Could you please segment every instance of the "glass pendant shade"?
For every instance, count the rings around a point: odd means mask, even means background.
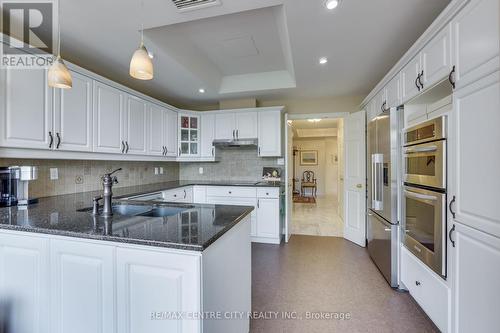
[[[145,46],[141,43],[140,47],[135,51],[132,57],[130,64],[130,72],[129,72],[131,76],[137,79],[144,80],[149,80],[153,79],[153,64],[151,59]]]
[[[49,87],[66,89],[72,88],[72,78],[70,72],[62,59],[59,54],[53,63],[48,70],[48,83]]]

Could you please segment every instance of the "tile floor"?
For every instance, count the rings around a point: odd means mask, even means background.
[[[337,197],[332,195],[324,195],[316,197],[316,204],[302,203],[294,203],[292,211],[292,234],[320,236],[329,236],[342,237],[343,233],[343,223],[338,214],[338,210]]]
[[[253,244],[252,261],[252,311],[262,312],[275,311],[280,313],[277,320],[251,320],[251,333],[304,333],[355,332],[386,333],[395,332],[415,333],[438,332],[438,330],[408,294],[391,289],[370,259],[365,249],[357,246],[341,238],[292,235],[289,243],[280,246],[261,244]],[[350,315],[350,320],[305,320],[308,311],[313,312],[342,312]],[[281,312],[289,311],[303,319],[283,319]]]

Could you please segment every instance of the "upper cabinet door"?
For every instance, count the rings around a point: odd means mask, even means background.
[[[1,146],[40,149],[46,149],[53,148],[54,139],[53,126],[53,89],[49,88],[47,82],[47,70],[36,70],[14,69],[8,68],[0,70],[0,144]]]
[[[166,110],[156,105],[152,104],[149,106],[148,127],[148,155],[157,155],[161,156],[165,154],[165,124]]]
[[[402,87],[402,102],[405,103],[418,94],[420,90],[418,80],[418,76],[420,73],[421,63],[420,59],[420,55],[418,55],[410,61],[403,69],[401,73]]]
[[[114,153],[121,153],[125,150],[124,139],[125,136],[123,132],[125,120],[123,109],[124,99],[125,95],[122,91],[102,83],[94,81],[94,92],[93,97],[94,101],[93,116],[94,131],[93,140],[95,152]]]
[[[258,146],[258,155],[262,157],[278,157],[282,156],[282,145],[281,116],[281,111],[264,111],[258,113]]]
[[[397,107],[402,104],[401,103],[400,82],[401,82],[400,77],[401,77],[399,73],[387,84],[386,89],[386,108],[390,108]]]
[[[88,77],[75,72],[71,72],[73,83],[72,89],[59,89],[56,91],[55,124],[55,148],[59,150],[72,151],[92,151],[92,79]]]
[[[220,114],[216,114],[215,119],[215,138],[219,140],[227,140],[234,139],[235,133],[236,132],[235,115],[232,113],[222,113]]]
[[[189,157],[193,157],[200,156],[200,130],[199,121],[200,117],[196,115],[192,114],[179,114],[179,156]]]
[[[178,133],[178,117],[177,113],[171,110],[166,110],[164,120],[165,121],[164,128],[165,132],[165,136],[166,156],[174,157],[178,156],[178,139],[177,141]]]
[[[499,51],[500,30],[499,23],[499,15],[500,9],[499,0],[472,0],[461,11],[452,22],[454,49],[453,61],[456,67],[455,80],[457,89],[481,78],[497,70],[500,66]]]
[[[202,112],[201,117],[201,157],[214,157],[215,153],[215,149],[213,145],[213,141],[215,137],[215,115],[210,113],[204,114]]]
[[[452,67],[451,62],[451,30],[450,26],[446,26],[443,30],[438,33],[423,49],[421,54],[422,58],[422,71],[423,73],[422,82],[425,89],[439,82],[448,77]]]
[[[147,136],[146,132],[147,126],[147,102],[135,96],[128,95],[127,99],[126,136],[126,153],[130,154],[145,155],[147,152]]]
[[[245,112],[243,113],[235,113],[236,132],[235,135],[237,139],[242,139],[257,138],[258,132],[257,128],[258,118],[258,112]]]

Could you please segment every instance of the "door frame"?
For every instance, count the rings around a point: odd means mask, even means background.
[[[288,138],[288,120],[302,120],[314,118],[315,119],[341,119],[345,122],[345,118],[351,114],[348,112],[333,112],[331,113],[324,113],[302,114],[295,114],[285,113],[284,122],[283,126],[286,130],[284,131],[285,141],[284,139],[285,145],[284,163],[285,169],[285,201],[287,206],[286,210],[284,231],[285,237],[285,242],[288,243],[291,234],[290,230],[292,214],[292,209],[288,205],[293,205],[293,202],[288,189],[290,185],[290,178],[288,175],[288,159],[289,155]],[[342,146],[344,146],[343,153],[341,157],[344,161],[343,166],[343,173],[345,176],[345,139]],[[345,199],[344,201],[344,205],[341,209],[345,209]],[[345,127],[344,129],[344,138],[345,136]]]

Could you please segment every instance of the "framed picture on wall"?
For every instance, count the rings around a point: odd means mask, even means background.
[[[300,151],[300,165],[304,166],[313,165],[318,165],[318,151],[314,150],[309,150],[305,151]]]

